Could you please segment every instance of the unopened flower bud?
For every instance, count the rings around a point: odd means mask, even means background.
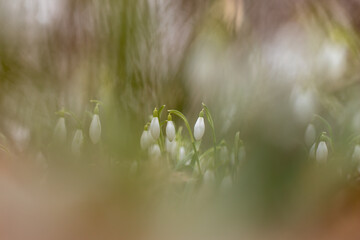
[[[197,141],[201,140],[204,134],[205,130],[205,125],[203,115],[202,117],[201,113],[197,120],[194,126],[194,136]]]
[[[160,134],[160,124],[158,116],[158,112],[156,108],[155,109],[153,113],[153,117],[150,125],[150,131],[152,136],[156,141],[159,138]]]
[[[166,128],[166,135],[170,142],[172,142],[175,138],[176,133],[174,124],[172,120],[171,121],[171,116],[169,113],[169,117]]]

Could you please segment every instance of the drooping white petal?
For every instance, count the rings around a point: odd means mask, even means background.
[[[183,147],[180,147],[179,152],[179,160],[182,161],[185,159],[186,154],[185,147],[181,146]]]
[[[54,139],[59,142],[62,143],[64,143],[66,140],[67,136],[67,132],[66,128],[65,119],[64,117],[61,117],[59,118],[54,130]]]
[[[317,150],[316,151],[316,158],[317,162],[322,163],[327,161],[328,153],[328,149],[326,143],[323,141],[321,141],[318,146]]]
[[[101,124],[100,119],[98,114],[94,114],[92,120],[91,125],[90,123],[89,134],[90,138],[93,144],[97,144],[100,141],[101,137]]]
[[[150,135],[149,137],[150,133],[148,130],[144,130],[141,136],[140,143],[141,148],[144,150],[148,148],[150,146],[152,138]]]
[[[175,127],[173,121],[169,121],[167,122],[166,131],[166,135],[170,142],[172,142],[174,140],[176,132],[175,131]]]
[[[174,141],[170,142],[166,137],[165,142],[165,146],[166,150],[170,155],[171,157],[175,158],[177,153],[177,145],[176,141]]]
[[[306,145],[309,147],[315,142],[316,136],[316,130],[314,125],[313,124],[309,124],[306,129],[304,138],[305,140]]]
[[[160,134],[160,125],[158,117],[153,117],[150,125],[150,131],[152,136],[156,141],[159,138]]]
[[[160,157],[161,156],[161,152],[160,148],[158,144],[156,144],[152,145],[149,149],[149,156],[154,159],[156,159]]]
[[[205,126],[204,119],[203,117],[199,117],[196,122],[194,126],[194,136],[197,141],[201,140],[204,134],[205,130]]]
[[[71,149],[73,153],[78,154],[80,153],[84,138],[83,133],[84,132],[80,129],[77,129],[74,135],[73,141],[72,142]]]

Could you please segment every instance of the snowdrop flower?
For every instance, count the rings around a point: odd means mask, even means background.
[[[205,170],[207,171],[205,172],[203,178],[204,184],[209,185],[214,184],[215,182],[215,176],[213,172],[214,171],[209,170]]]
[[[317,162],[322,163],[327,161],[328,153],[328,149],[326,143],[323,141],[321,141],[318,145],[316,152],[316,158]]]
[[[150,124],[146,124],[144,128],[144,130],[141,136],[140,143],[141,148],[144,150],[148,148],[153,142],[153,138],[152,138],[151,134],[148,129],[149,125]]]
[[[61,117],[59,118],[54,130],[54,136],[55,140],[61,143],[64,143],[66,140],[67,136],[67,132],[66,128],[65,119],[64,117]]]
[[[224,177],[220,185],[220,189],[225,192],[231,189],[232,185],[232,180],[230,175],[228,175]]]
[[[170,142],[166,137],[165,142],[165,148],[167,152],[171,155],[171,157],[175,158],[176,156],[177,145],[176,141],[174,141]]]
[[[328,41],[323,43],[318,55],[317,64],[318,70],[320,71],[328,77],[332,79],[336,79],[342,76],[344,73],[346,69],[346,64],[347,50],[345,46],[344,45]]]
[[[180,147],[179,152],[179,160],[182,161],[185,159],[186,154],[185,147],[181,146],[183,147]]]
[[[315,141],[316,137],[316,130],[314,125],[313,124],[309,124],[306,129],[304,138],[305,140],[305,142],[308,147],[312,145]]]
[[[226,163],[226,160],[227,162],[229,156],[228,154],[228,150],[226,146],[222,146],[220,150],[220,159],[222,163]]]
[[[161,152],[160,148],[158,144],[156,144],[152,145],[149,149],[149,156],[154,159],[156,159],[160,157],[161,156]]]
[[[156,140],[159,138],[160,134],[160,124],[158,116],[158,112],[156,108],[155,109],[153,112],[153,117],[151,122],[150,127],[151,136]]]
[[[72,152],[76,154],[79,154],[81,150],[82,145],[84,140],[83,131],[81,129],[77,129],[74,135],[74,136],[71,147]]]
[[[89,135],[91,140],[93,144],[97,144],[100,140],[101,136],[101,124],[99,116],[97,113],[94,113],[93,116],[90,126],[89,131]]]
[[[354,150],[352,156],[352,160],[357,163],[359,163],[360,161],[360,146],[358,143],[354,148]]]
[[[203,111],[201,111],[197,120],[194,126],[194,136],[197,141],[201,140],[204,134],[205,130],[205,125],[203,115],[204,115]]]
[[[293,104],[293,113],[296,118],[300,123],[304,123],[310,121],[312,117],[316,110],[316,100],[313,91],[309,89],[305,90],[297,86],[293,89],[291,96]]]
[[[174,124],[172,120],[171,114],[168,115],[168,120],[166,128],[166,135],[170,142],[172,142],[174,140],[176,132],[175,133],[175,128]]]

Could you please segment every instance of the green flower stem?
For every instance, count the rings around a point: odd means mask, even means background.
[[[194,151],[195,160],[196,160],[198,167],[198,169],[201,176],[202,174],[199,158],[198,153],[198,152],[195,145],[195,140],[192,133],[190,126],[186,118],[180,111],[174,110],[168,110],[168,112],[177,116],[181,118],[184,122],[189,133],[191,140]]]
[[[165,123],[165,121],[163,122],[161,122],[161,116],[163,111],[165,107],[165,105],[162,105],[159,110],[158,113],[158,117],[160,125],[160,136],[158,140],[158,143],[162,153],[163,152],[165,151],[165,145],[164,147],[165,139],[164,134],[162,128]]]
[[[213,137],[213,142],[214,156],[215,166],[217,163],[217,151],[216,146],[217,144],[214,125],[213,120],[213,119],[209,110],[207,106],[203,103],[202,102],[203,108],[204,110],[211,128]]]

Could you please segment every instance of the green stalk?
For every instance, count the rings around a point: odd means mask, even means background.
[[[217,152],[216,145],[217,147],[216,141],[217,143],[216,139],[215,130],[214,126],[213,119],[209,110],[207,106],[203,103],[202,102],[203,108],[207,117],[207,119],[210,125],[212,131],[213,141],[214,156],[215,166],[217,165]]]

